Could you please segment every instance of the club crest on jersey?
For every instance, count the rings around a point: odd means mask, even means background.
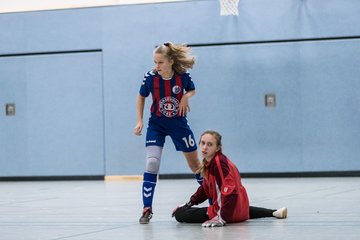
[[[179,105],[179,101],[176,98],[172,97],[163,97],[159,102],[159,109],[162,114],[167,117],[173,117],[177,115]]]
[[[176,85],[174,87],[173,85],[172,91],[175,95],[176,94],[180,93],[181,89],[180,86]]]

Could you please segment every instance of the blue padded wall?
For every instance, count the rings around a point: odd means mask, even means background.
[[[1,97],[2,101],[7,101],[16,105],[16,116],[1,117],[1,157],[0,162],[2,176],[33,176],[104,175],[104,136],[103,99],[101,59],[101,53],[93,53],[53,54],[8,57],[0,62],[0,69],[6,89]]]
[[[360,170],[359,147],[360,138],[358,80],[360,21],[360,2],[356,0],[345,1],[287,0],[244,0],[239,3],[239,17],[220,17],[218,0],[189,1],[155,4],[129,5],[95,8],[4,14],[0,14],[0,33],[0,154],[0,176],[98,175],[116,175],[141,174],[144,168],[144,136],[137,137],[132,134],[136,121],[135,101],[144,73],[153,67],[152,50],[155,45],[166,41],[193,44],[197,62],[191,73],[197,88],[197,93],[190,101],[191,111],[188,117],[197,139],[206,128],[218,129],[223,135],[225,151],[239,167],[242,172],[291,172]],[[190,173],[181,153],[175,152],[171,139],[166,140],[160,173]],[[59,119],[52,111],[52,105],[61,101],[43,101],[60,92],[65,94],[58,111],[66,113],[67,107],[74,106],[70,113],[74,118]],[[263,96],[267,93],[277,94],[276,108],[265,108]],[[4,105],[9,102],[17,103],[16,117],[5,117]],[[74,139],[64,138],[64,130],[78,131]],[[39,102],[49,117],[35,115]],[[145,114],[146,122],[151,99],[147,99]],[[49,79],[48,84],[42,84],[43,79]],[[49,127],[48,131],[41,129],[43,125]],[[63,70],[57,73],[57,65]],[[67,164],[60,164],[64,158]]]

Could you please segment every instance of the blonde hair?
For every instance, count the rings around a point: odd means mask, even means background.
[[[222,152],[222,136],[217,132],[213,130],[206,130],[206,131],[202,133],[200,138],[199,145],[200,145],[201,138],[206,134],[210,134],[211,135],[215,138],[216,142],[216,146],[220,148],[221,149],[217,152]],[[208,163],[208,161],[204,158],[201,163],[199,168],[199,172],[205,179],[207,174],[206,175],[207,170],[206,166]]]
[[[191,55],[191,48],[183,44],[174,44],[170,42],[167,42],[163,44],[158,46],[154,49],[154,53],[162,54],[167,58],[174,61],[173,65],[172,67],[175,73],[181,74],[186,73],[188,69],[192,68],[195,63],[195,57]]]

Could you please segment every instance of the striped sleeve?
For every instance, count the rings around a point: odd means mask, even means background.
[[[191,197],[190,200],[190,201],[192,205],[196,205],[200,204],[208,199],[208,198],[205,191],[204,186],[204,182]]]
[[[192,76],[191,78],[190,73],[186,72],[188,73],[186,73],[183,75],[184,83],[183,85],[185,90],[188,91],[196,90],[195,89],[195,85],[193,81],[192,80]]]
[[[151,81],[152,75],[150,70],[149,72],[145,73],[142,83],[140,87],[139,94],[144,97],[148,97],[151,91],[149,82]]]
[[[220,217],[227,222],[231,221],[232,219],[234,209],[236,209],[238,195],[236,193],[235,188],[236,184],[234,183],[235,179],[230,176],[230,167],[224,155],[219,156],[221,157],[216,157],[217,171],[214,172],[217,183],[218,188],[219,208],[220,206],[219,213]]]

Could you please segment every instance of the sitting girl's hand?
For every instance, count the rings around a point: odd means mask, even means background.
[[[210,220],[207,221],[202,224],[202,227],[220,227],[224,226],[226,222],[218,216],[216,216]]]

